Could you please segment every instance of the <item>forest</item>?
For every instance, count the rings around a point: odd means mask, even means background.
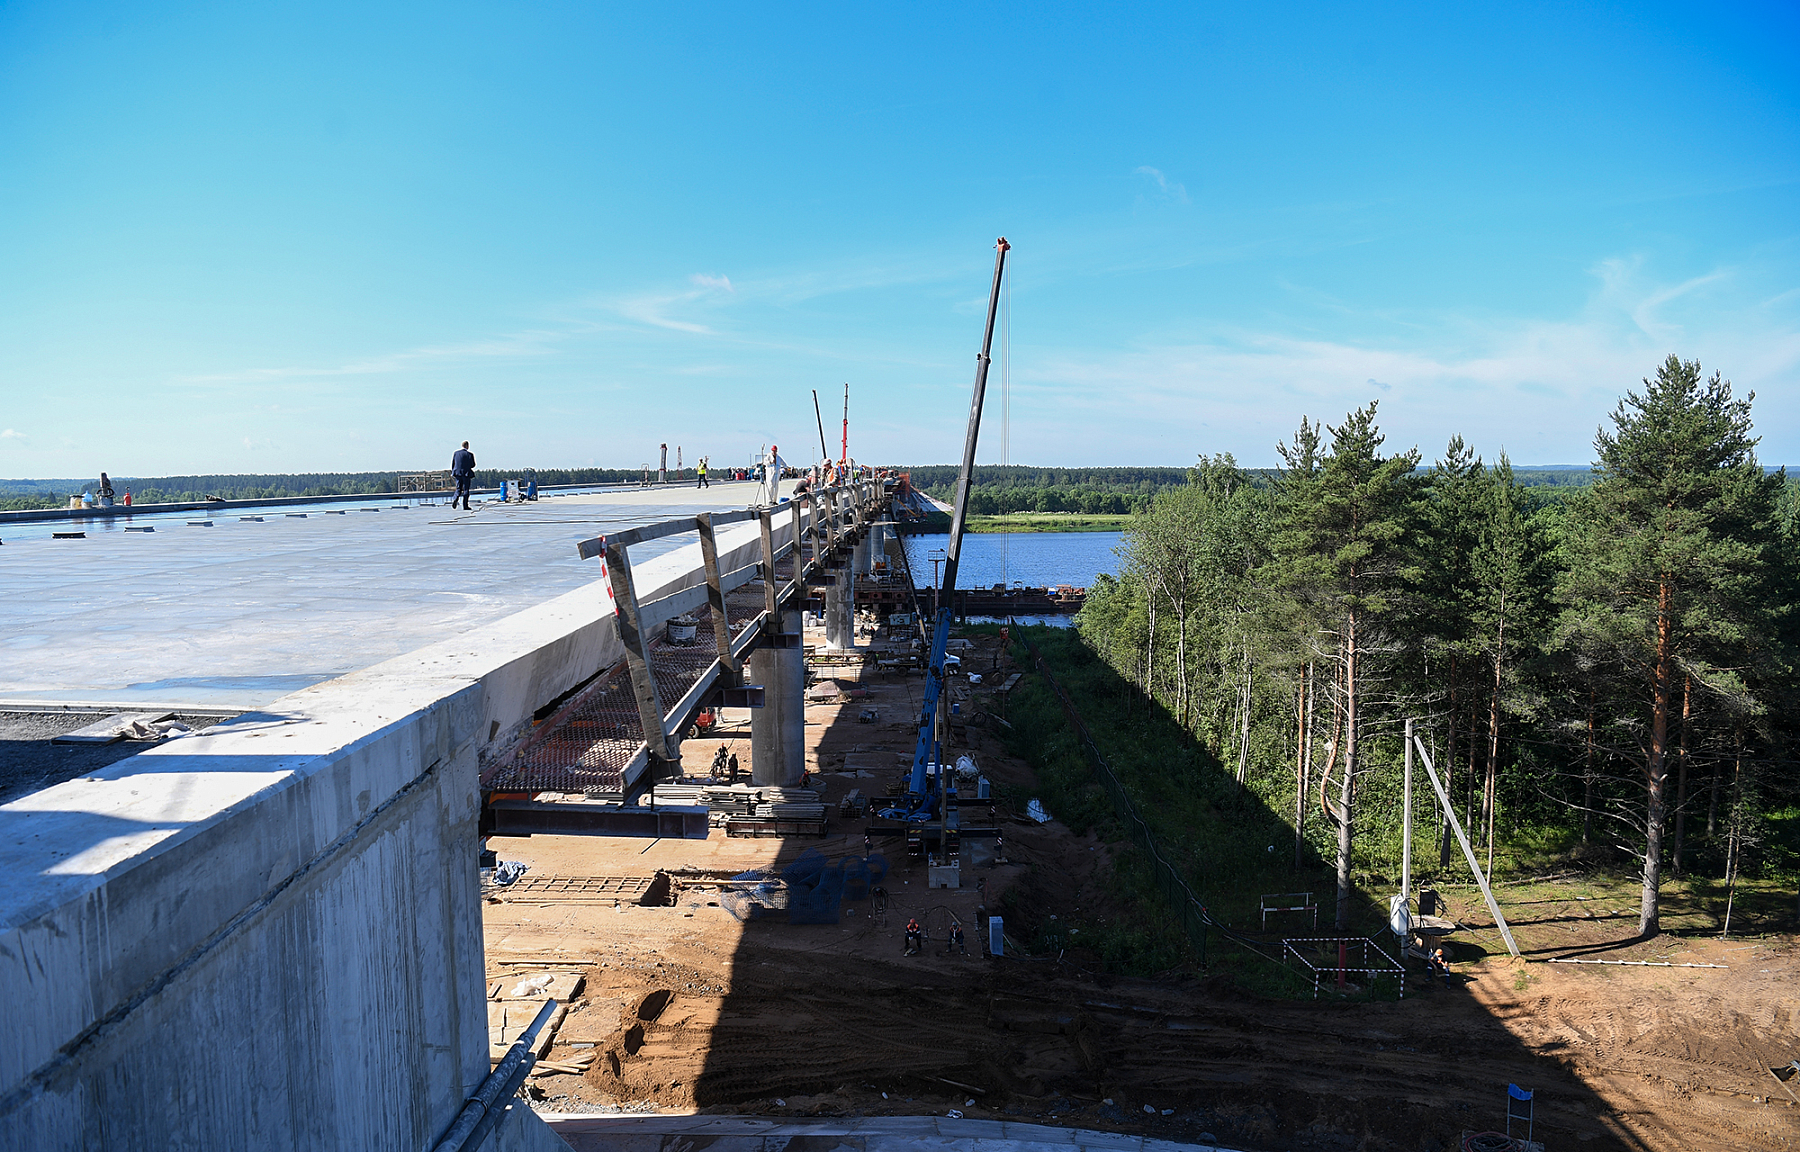
[[[1786,475],[1758,463],[1751,404],[1717,374],[1671,356],[1600,424],[1587,483],[1525,484],[1503,454],[1488,464],[1459,435],[1427,466],[1417,450],[1386,452],[1374,402],[1331,426],[1304,418],[1280,451],[1283,467],[1253,475],[1227,455],[1202,456],[1181,483],[1160,487],[1139,505],[1124,538],[1122,576],[1101,578],[1076,621],[1082,641],[1268,808],[1292,822],[1294,866],[1336,865],[1338,925],[1347,925],[1357,878],[1398,868],[1402,727],[1412,718],[1485,868],[1521,849],[1642,874],[1639,933],[1657,935],[1664,875],[1793,878],[1800,869],[1800,775],[1794,758],[1800,493]],[[1415,835],[1415,873],[1466,869],[1442,815]]]
[[[1188,469],[1171,467],[1049,468],[1021,465],[979,465],[975,470],[968,512],[973,516],[1003,515],[1021,512],[1099,514],[1132,514],[1146,508],[1157,493],[1187,483]],[[946,502],[953,502],[960,468],[954,464],[905,467],[913,487]]]
[[[136,504],[199,501],[212,495],[227,500],[388,493],[396,491],[398,472],[385,471],[311,474],[214,474],[156,477],[112,476],[112,483],[121,497],[128,487]],[[0,509],[56,508],[65,506],[68,495],[97,489],[98,477],[84,480],[0,481]],[[637,482],[643,478],[642,469],[548,468],[534,470],[540,486],[568,484],[607,484]],[[476,488],[497,487],[502,479],[520,478],[533,472],[529,469],[477,469],[474,482]]]
[[[1132,515],[1146,509],[1160,492],[1188,484],[1189,468],[1141,467],[1054,468],[1023,465],[977,465],[973,478],[969,514],[977,517],[1032,513],[1061,513],[1083,515]],[[959,469],[955,464],[902,467],[915,487],[945,502],[954,502]],[[1592,479],[1588,469],[1539,467],[1519,470],[1516,482],[1527,488],[1585,487]],[[1261,469],[1244,471],[1246,482],[1264,486],[1276,480],[1276,470]]]

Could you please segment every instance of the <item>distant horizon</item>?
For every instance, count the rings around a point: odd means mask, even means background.
[[[180,472],[152,475],[107,474],[115,484],[146,480],[161,480],[179,477],[214,478],[235,476],[281,478],[300,476],[345,476],[401,474],[435,471],[431,469],[360,469],[362,470],[279,472]],[[1193,464],[1146,464],[1142,463],[1093,465],[994,464],[983,462],[977,468],[1014,468],[1044,471],[1083,471],[1113,469],[1146,469],[1184,471],[1194,468]],[[546,465],[481,465],[480,470],[497,472],[539,470],[637,472],[640,466],[619,466],[550,464]],[[98,482],[96,473],[88,477],[0,477],[0,486],[23,485],[51,486],[90,485]],[[1510,466],[1516,472],[1549,472],[1592,471],[1591,463],[1551,464],[1521,464],[1511,461]],[[960,468],[958,461],[932,464],[911,463],[902,465],[878,464],[871,467],[903,471],[916,468]],[[1764,473],[1795,469],[1793,465],[1764,463]],[[1241,466],[1251,472],[1277,471],[1274,467]],[[1434,465],[1431,460],[1422,460],[1418,470],[1427,471]],[[690,462],[683,470],[694,471]],[[1483,460],[1491,467],[1496,461]]]

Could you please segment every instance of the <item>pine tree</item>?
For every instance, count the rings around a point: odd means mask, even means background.
[[[1481,461],[1459,436],[1453,436],[1426,480],[1419,516],[1420,557],[1417,601],[1424,609],[1412,627],[1421,640],[1426,667],[1423,683],[1434,684],[1446,699],[1446,741],[1441,761],[1447,794],[1455,799],[1458,735],[1473,687],[1470,670],[1476,656],[1471,617],[1473,593],[1472,561],[1478,544],[1486,473]],[[1446,816],[1439,821],[1439,865],[1449,868],[1454,842]],[[1469,772],[1474,771],[1473,741],[1469,741]]]
[[[1411,476],[1420,458],[1416,450],[1385,457],[1379,453],[1384,439],[1375,422],[1376,403],[1350,413],[1339,427],[1326,427],[1332,438],[1330,453],[1319,459],[1317,432],[1304,421],[1292,445],[1280,446],[1289,474],[1284,479],[1271,575],[1335,641],[1333,657],[1339,666],[1342,737],[1334,749],[1341,774],[1338,801],[1326,808],[1338,831],[1336,923],[1348,927],[1351,893],[1351,863],[1355,832],[1355,784],[1364,760],[1359,742],[1365,704],[1362,693],[1388,617],[1394,613],[1406,576],[1404,541],[1416,486]]]
[[[1780,476],[1765,477],[1755,457],[1750,395],[1739,401],[1717,373],[1703,381],[1699,364],[1670,355],[1641,392],[1629,392],[1596,435],[1595,485],[1570,510],[1565,542],[1569,566],[1562,582],[1564,634],[1594,658],[1635,674],[1641,686],[1644,732],[1642,831],[1644,846],[1639,932],[1646,937],[1658,934],[1667,777],[1671,764],[1671,725],[1684,675],[1738,690],[1737,677],[1717,655],[1756,646],[1769,632],[1768,588]]]
[[[1522,491],[1515,482],[1509,459],[1503,451],[1497,465],[1486,476],[1476,522],[1477,543],[1470,560],[1469,618],[1472,648],[1486,658],[1489,671],[1487,772],[1483,788],[1482,825],[1491,868],[1498,789],[1501,727],[1517,654],[1530,651],[1537,641],[1552,583],[1550,553]]]

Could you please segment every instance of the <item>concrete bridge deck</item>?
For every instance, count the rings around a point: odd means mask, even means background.
[[[87,702],[125,707],[159,705],[260,708],[291,692],[473,630],[597,581],[599,565],[579,560],[574,543],[584,538],[699,512],[746,507],[756,494],[752,483],[720,483],[703,490],[674,486],[543,498],[532,504],[480,503],[469,514],[415,501],[401,507],[391,498],[325,506],[157,516],[82,525],[86,539],[53,540],[48,523],[28,534],[9,529],[0,557],[0,701],[32,704]],[[632,554],[642,562],[690,543],[673,537],[640,545]],[[192,519],[212,520],[212,528],[189,527]]]

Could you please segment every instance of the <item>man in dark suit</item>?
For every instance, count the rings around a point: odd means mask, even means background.
[[[451,473],[456,482],[456,489],[452,501],[452,508],[460,500],[464,510],[469,510],[469,498],[472,479],[475,468],[475,456],[469,449],[469,442],[464,440],[460,449],[453,453],[451,464]]]

